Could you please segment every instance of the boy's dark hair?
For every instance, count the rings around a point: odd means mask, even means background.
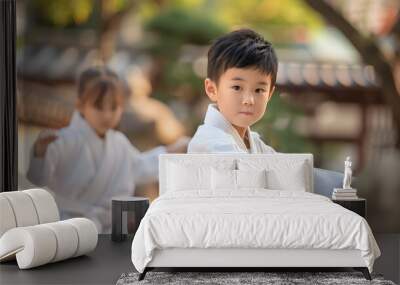
[[[220,77],[227,69],[236,67],[237,68],[253,67],[266,74],[271,75],[271,88],[275,85],[278,66],[278,60],[272,45],[257,33],[249,29],[240,29],[227,34],[215,40],[209,50],[208,55],[207,77],[217,83],[218,83]]]
[[[93,106],[101,111],[103,102],[106,96],[112,96],[112,108],[115,109],[118,105],[122,105],[124,100],[124,92],[123,87],[121,81],[116,73],[110,69],[105,66],[93,66],[95,67],[90,67],[84,70],[80,75],[77,82],[78,88],[78,97],[80,104],[84,104],[89,103],[93,105]]]

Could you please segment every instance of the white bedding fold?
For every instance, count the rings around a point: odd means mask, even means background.
[[[154,249],[175,248],[275,248],[359,249],[367,266],[372,273],[373,261],[380,255],[380,251],[373,236],[369,226],[364,218],[334,203],[328,198],[312,193],[293,191],[283,191],[259,189],[249,189],[237,191],[219,191],[219,197],[214,193],[208,195],[204,192],[195,191],[173,192],[162,195],[153,202],[141,222],[132,244],[132,261],[136,269],[141,273],[152,258]]]

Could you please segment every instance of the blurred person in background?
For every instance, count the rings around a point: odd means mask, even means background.
[[[132,145],[123,133],[114,129],[121,119],[125,97],[124,89],[118,76],[111,70],[103,66],[89,68],[83,71],[78,80],[78,97],[75,110],[70,123],[68,127],[58,130],[45,130],[40,133],[32,148],[30,164],[27,176],[35,185],[48,187],[54,194],[61,211],[62,219],[79,216],[84,216],[94,221],[100,233],[110,232],[111,226],[111,200],[112,196],[133,195],[136,183],[148,183],[158,180],[158,154],[170,152],[187,152],[187,139],[183,138],[174,143],[167,146],[160,146],[142,153]]]

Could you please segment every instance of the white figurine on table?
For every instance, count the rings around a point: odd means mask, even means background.
[[[332,194],[332,198],[335,200],[353,200],[358,198],[357,194],[357,190],[351,187],[352,177],[352,168],[351,170],[352,163],[351,159],[348,155],[344,163],[345,168],[344,171],[343,183],[342,188],[334,188],[334,190]]]
[[[345,164],[344,162],[345,167],[344,172],[343,185],[343,189],[352,189],[351,185],[352,175],[352,168],[351,170],[352,163],[351,158],[348,156],[346,159]]]

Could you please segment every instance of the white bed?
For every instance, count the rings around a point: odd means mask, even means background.
[[[313,162],[312,155],[306,154],[253,155],[242,154],[168,154],[159,156],[160,196],[151,205],[140,225],[132,243],[132,261],[137,270],[142,273],[140,279],[144,278],[146,271],[156,267],[294,267],[352,267],[361,269],[366,278],[370,278],[374,260],[381,254],[367,223],[362,217],[334,203],[327,198],[313,193]],[[234,186],[229,183],[230,175],[234,175]]]

